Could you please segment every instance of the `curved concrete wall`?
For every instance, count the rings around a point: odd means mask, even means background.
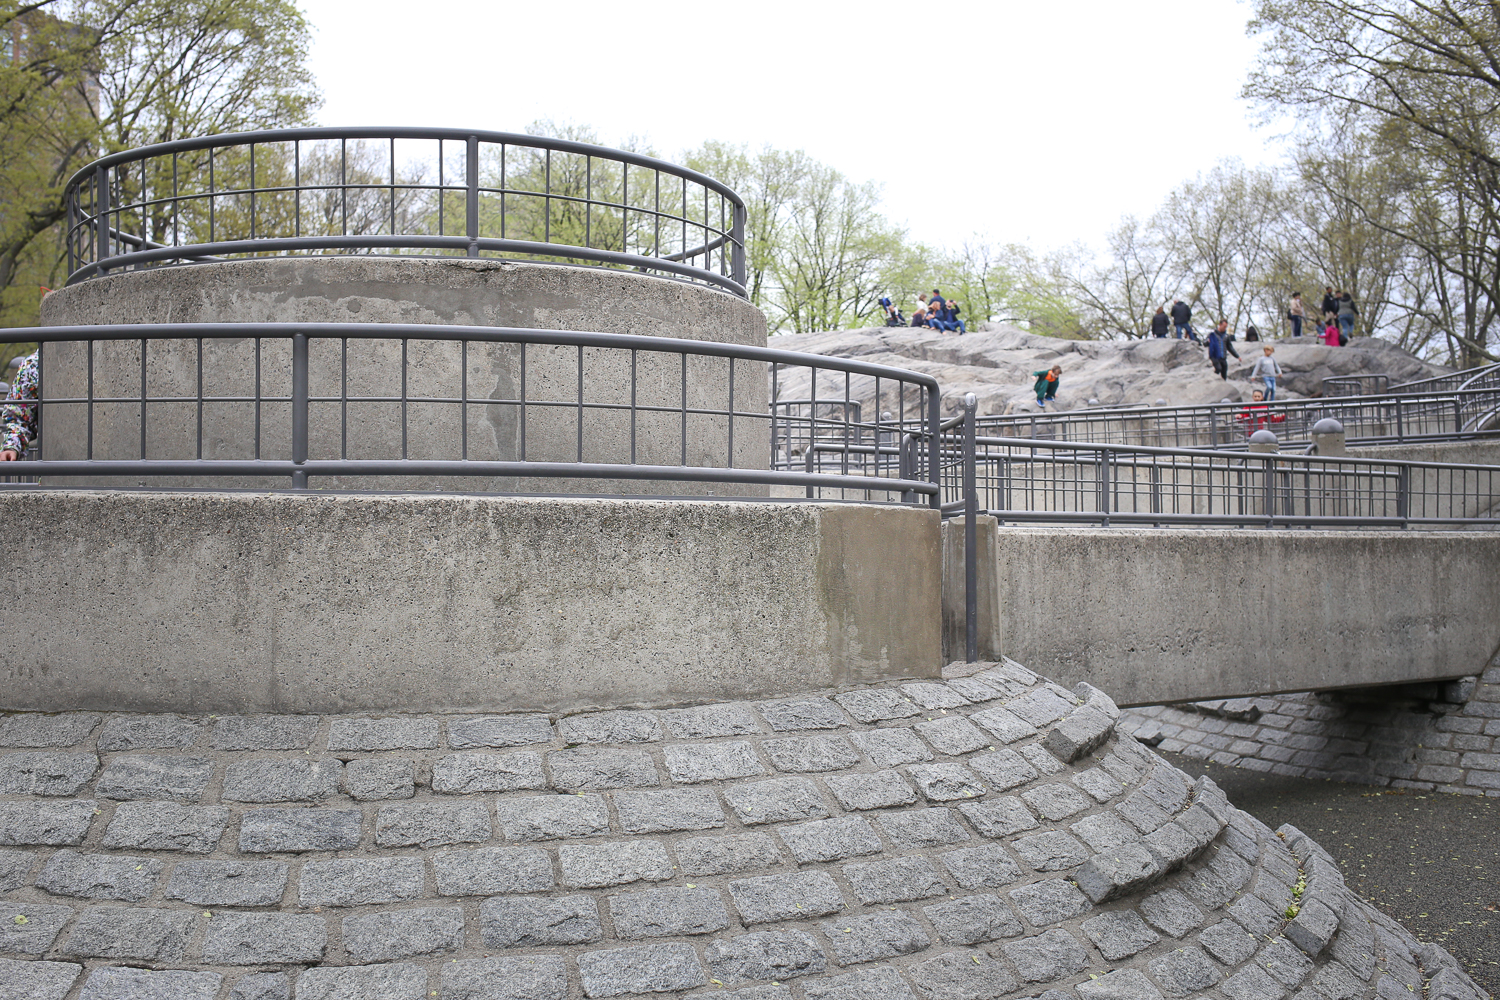
[[[443,324],[611,332],[765,346],[765,317],[746,301],[713,289],[613,270],[451,258],[407,259],[370,256],[261,259],[119,273],[49,294],[41,312],[44,326],[177,322],[350,322]],[[585,462],[630,461],[629,411],[585,410],[581,436],[576,408],[541,403],[577,400],[579,355],[575,348],[528,347],[525,355],[526,406],[486,400],[519,400],[523,374],[519,345],[475,345],[467,355],[468,414],[455,403],[408,402],[407,454],[414,458],[460,459],[463,420],[466,424],[470,459],[520,460],[536,461],[576,461],[581,438]],[[392,458],[403,454],[399,403],[349,402],[346,445],[339,401],[312,404],[309,458]],[[400,341],[353,341],[344,359],[338,342],[314,342],[309,387],[313,396],[340,396],[346,363],[348,395],[400,395]],[[765,495],[765,487],[541,479],[392,480],[314,480],[313,487],[350,488]],[[410,397],[460,397],[463,362],[458,344],[412,343],[407,350]],[[147,409],[147,458],[197,457],[197,402],[152,402]],[[203,458],[254,458],[254,403],[205,404]],[[211,343],[204,349],[204,392],[208,395],[255,395],[255,344],[248,340]],[[151,347],[146,364],[147,394],[156,399],[197,396],[197,345],[180,341]],[[589,349],[582,358],[585,402],[630,406],[630,352]],[[139,343],[104,343],[94,349],[95,397],[139,395],[142,369]],[[137,459],[142,439],[138,404],[96,406],[93,457]],[[636,357],[637,405],[677,410],[683,401],[680,357],[643,352]],[[638,413],[635,456],[639,464],[679,465],[682,459],[681,417],[677,412]],[[83,406],[58,404],[43,413],[45,459],[84,458],[87,431]],[[48,397],[85,397],[87,361],[81,345],[54,345],[44,357]],[[728,360],[695,358],[688,363],[688,408],[726,409],[729,404]],[[730,442],[725,418],[688,415],[687,465],[728,465]],[[265,458],[290,458],[290,410],[285,402],[263,402],[259,455]],[[735,370],[733,405],[740,413],[766,413],[767,385],[764,364],[739,362]],[[266,342],[261,355],[261,394],[286,397],[290,390],[290,347],[284,342]],[[769,456],[764,425],[742,419],[734,429],[734,466],[764,470]],[[288,482],[241,481],[223,485],[285,487]],[[157,478],[141,485],[182,485]]]

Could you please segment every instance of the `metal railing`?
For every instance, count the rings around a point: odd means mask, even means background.
[[[1490,386],[1500,380],[1500,363],[1475,369],[1469,369],[1444,375],[1399,384],[1391,388],[1390,392],[1407,394],[1446,392],[1467,387],[1477,388]]]
[[[1372,394],[1383,394],[1389,391],[1390,376],[1382,373],[1365,375],[1325,377],[1321,383],[1323,397],[1354,396]]]
[[[912,418],[938,433],[938,384],[930,376],[860,361],[713,342],[588,332],[423,325],[345,324],[161,324],[32,328],[0,331],[0,342],[38,342],[42,458],[13,463],[12,476],[42,476],[47,483],[172,479],[177,484],[218,485],[243,476],[260,485],[280,479],[299,489],[315,484],[366,489],[380,477],[424,477],[439,483],[475,476],[476,488],[515,493],[543,492],[546,483],[564,479],[751,486],[792,488],[789,497],[813,487],[851,491],[866,499],[938,505],[938,457],[897,477],[886,468],[846,463],[838,473],[768,464],[769,443],[861,425],[820,415],[816,406],[803,418],[766,406],[766,394],[786,373],[849,391],[872,384],[903,419]]]
[[[75,173],[65,189],[68,284],[126,268],[292,254],[387,254],[510,258],[623,268],[703,283],[745,296],[745,204],[729,187],[700,173],[646,155],[571,141],[511,133],[431,128],[300,128],[220,135],[167,142],[106,156]]]

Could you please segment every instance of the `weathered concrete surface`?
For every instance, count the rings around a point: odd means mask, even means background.
[[[943,565],[943,638],[946,661],[962,661],[966,657],[965,523],[962,517],[946,519],[942,524]],[[976,516],[976,607],[977,655],[982,660],[995,660],[1001,655],[998,643],[999,630],[998,593],[995,586],[997,561],[996,540],[997,520],[993,516]]]
[[[295,322],[435,324],[609,332],[765,347],[765,317],[745,300],[709,288],[619,271],[484,260],[373,257],[254,260],[119,273],[49,294],[41,317],[44,326],[180,322],[282,323]],[[469,459],[576,462],[630,463],[668,465],[683,464],[683,372],[678,355],[596,349],[583,351],[581,381],[584,402],[624,408],[585,410],[581,431],[574,406],[580,389],[579,352],[571,347],[526,347],[500,344],[471,346],[465,361],[456,343],[349,341],[346,360],[337,341],[314,341],[310,354],[310,395],[336,400],[311,405],[308,457],[365,459],[416,458],[459,460],[466,426]],[[147,457],[189,459],[197,457],[199,359],[194,341],[154,344],[147,360]],[[395,477],[383,480],[315,480],[314,487],[765,496],[765,486],[523,478],[443,480]],[[256,456],[252,403],[209,402],[203,410],[204,458],[251,458]],[[205,394],[255,396],[257,375],[253,340],[209,342],[202,358]],[[139,395],[142,369],[139,343],[119,342],[94,346],[95,397]],[[94,458],[140,458],[140,407],[97,407],[92,431]],[[46,459],[85,458],[85,408],[60,404],[46,407],[43,446]],[[725,466],[731,454],[727,419],[691,412],[687,418],[686,465]],[[729,361],[694,358],[686,372],[688,409],[725,410],[730,402]],[[82,345],[48,346],[43,360],[50,396],[85,398],[87,362]],[[764,364],[738,362],[733,383],[733,406],[739,412],[765,413],[768,387]],[[290,459],[290,404],[262,402],[261,457]],[[261,394],[285,399],[290,393],[290,345],[268,340],[262,347]],[[764,470],[768,457],[763,425],[741,421],[733,438],[734,467]],[[400,397],[402,356],[408,361],[408,431],[403,440],[400,402],[348,402],[348,436],[344,439],[340,395]],[[632,363],[637,380],[636,405],[664,411],[637,410],[634,436],[630,424]],[[287,482],[238,481],[229,485],[284,488]],[[202,485],[157,479],[149,486]],[[421,400],[459,399],[466,393],[472,405]],[[72,481],[56,485],[121,485]]]
[[[0,588],[12,620],[27,621],[44,642],[13,644],[0,653],[0,708],[250,712],[565,710],[779,694],[886,678],[934,676],[941,666],[939,516],[931,510],[872,506],[430,496],[57,492],[0,495],[0,521],[9,525],[14,567]]]
[[[1121,704],[1135,705],[1455,678],[1481,670],[1500,644],[1500,532],[1344,532],[1250,530],[1225,532],[1134,529],[1000,529],[997,537],[1001,648],[1069,684],[1084,680],[1111,692]]]

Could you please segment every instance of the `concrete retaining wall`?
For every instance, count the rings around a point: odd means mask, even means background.
[[[16,641],[0,649],[0,709],[200,712],[508,711],[663,705],[787,693],[902,677],[937,677],[941,666],[939,525],[936,511],[876,506],[478,497],[58,492],[0,495],[0,521],[9,525],[14,569],[0,586]]]
[[[1480,671],[1500,644],[1500,532],[1440,532],[1198,531],[1194,530],[1003,528],[997,534],[998,645],[1006,654],[1070,685],[1085,680],[1109,692],[1122,704],[1135,705],[1455,678]]]

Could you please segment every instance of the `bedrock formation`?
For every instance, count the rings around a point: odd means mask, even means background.
[[[1233,806],[1210,779],[1191,780],[1120,729],[1114,702],[1086,684],[1070,692],[1009,661],[948,670],[943,682],[892,684],[819,696],[568,716],[216,717],[14,713],[0,719],[0,997],[4,1000],[566,1000],[627,996],[730,996],[743,1000],[975,1000],[1043,996],[1050,1000],[1155,1000],[1198,996],[1237,1000],[1477,1000],[1485,995],[1442,948],[1419,941],[1350,893],[1327,853],[1292,826],[1273,831]]]

